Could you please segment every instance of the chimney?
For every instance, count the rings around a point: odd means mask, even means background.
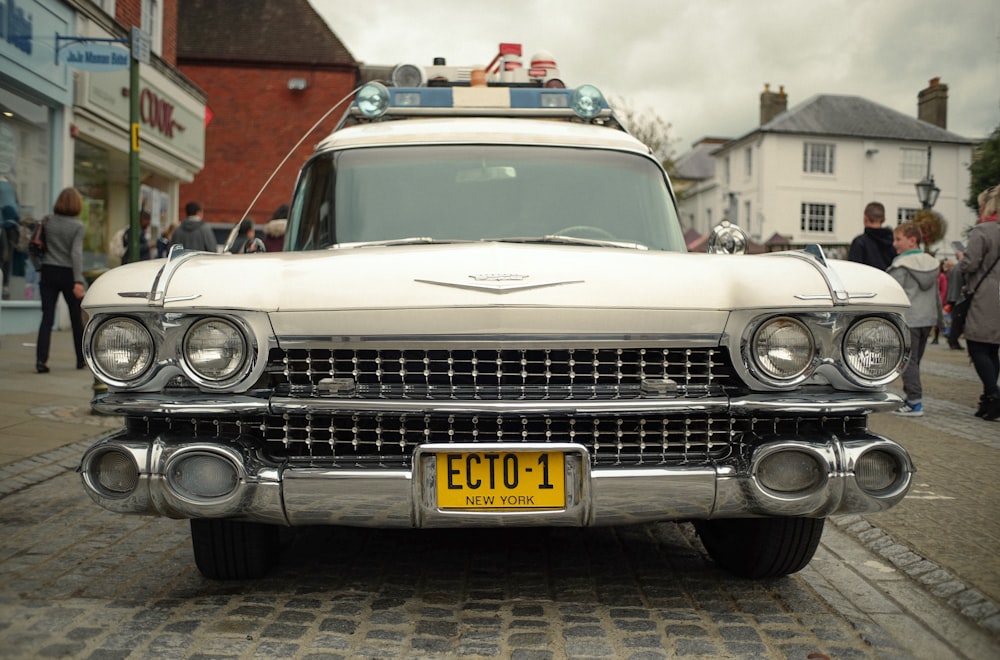
[[[943,129],[947,129],[947,111],[948,85],[940,83],[940,77],[934,77],[929,82],[928,87],[918,93],[918,119],[937,126]]]
[[[760,97],[760,125],[764,125],[769,122],[774,118],[787,110],[787,96],[782,85],[779,88],[779,92],[770,92],[770,83],[765,83],[764,90]]]

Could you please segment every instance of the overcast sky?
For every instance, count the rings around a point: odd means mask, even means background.
[[[445,57],[449,65],[487,65],[497,53],[499,42],[522,43],[525,65],[537,50],[552,52],[568,87],[591,82],[609,96],[624,98],[638,111],[653,111],[670,124],[678,155],[703,136],[738,137],[758,126],[759,98],[766,82],[775,90],[784,85],[790,108],[817,94],[858,95],[915,117],[918,92],[935,76],[949,87],[948,129],[965,137],[982,138],[1000,124],[1000,2],[993,0],[502,0],[490,3],[479,0],[310,0],[354,57],[363,63],[389,65],[405,62],[429,65],[435,56]]]

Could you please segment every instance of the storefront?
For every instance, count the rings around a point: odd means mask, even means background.
[[[70,178],[65,155],[67,143],[69,107],[72,103],[72,72],[55,62],[55,35],[73,33],[75,12],[69,7],[53,1],[0,0],[3,19],[0,23],[0,205],[4,229],[0,238],[0,262],[3,281],[3,299],[0,303],[0,334],[37,330],[39,304],[36,289],[37,275],[24,254],[15,250],[20,222],[31,222],[49,212],[54,197]]]
[[[129,224],[130,84],[128,69],[110,72],[76,72],[76,94],[71,131],[74,140],[73,181],[89,202],[90,213],[84,245],[84,270],[96,273],[119,264],[121,233]],[[191,181],[204,165],[204,123],[205,101],[201,92],[175,71],[163,64],[140,64],[139,105],[140,143],[140,207],[151,214],[152,220],[147,240],[153,242],[177,220],[182,204],[178,197],[180,184]]]

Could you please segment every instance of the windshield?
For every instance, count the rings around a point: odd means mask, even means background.
[[[580,244],[611,244],[661,250],[685,251],[684,242],[665,178],[655,163],[639,155],[612,151],[544,146],[437,145],[353,149],[317,155],[306,167],[299,180],[290,217],[290,247],[294,250],[322,249],[338,244],[395,241],[418,237],[421,241],[550,240],[556,236],[588,239]]]

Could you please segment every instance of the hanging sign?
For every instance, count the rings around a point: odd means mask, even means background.
[[[75,68],[88,71],[103,72],[115,71],[129,67],[129,50],[110,43],[75,43],[62,48],[59,54],[63,63]]]

